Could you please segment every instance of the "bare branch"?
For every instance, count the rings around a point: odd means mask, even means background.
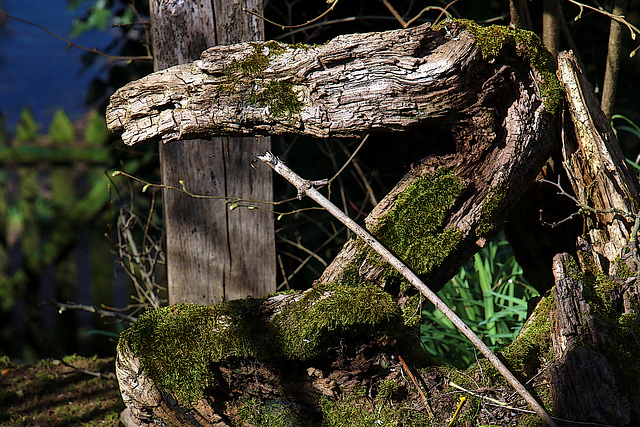
[[[48,304],[52,305],[57,308],[60,314],[65,311],[70,310],[76,310],[89,312],[97,315],[103,318],[113,318],[130,322],[134,322],[136,319],[136,317],[131,316],[115,311],[110,310],[106,310],[92,306],[85,305],[81,304],[69,303],[61,303],[53,300],[49,300]]]
[[[611,118],[615,101],[616,87],[620,63],[621,51],[622,25],[618,21],[611,19],[610,30],[608,45],[608,50],[602,96],[601,107],[607,119]],[[627,7],[628,0],[616,0],[613,11],[614,15],[623,16]]]
[[[398,271],[415,287],[426,297],[471,341],[536,412],[549,426],[557,426],[546,411],[479,337],[414,273],[370,234],[351,219],[317,191],[309,181],[302,178],[296,174],[275,156],[268,151],[263,156],[255,156],[268,165],[295,186],[299,193],[307,195],[343,223]]]
[[[8,14],[4,10],[0,10],[0,19],[8,18],[39,29],[45,32],[51,36],[67,44],[67,48],[74,47],[94,54],[99,55],[111,60],[123,60],[125,61],[142,60],[150,61],[154,59],[150,54],[145,56],[123,56],[111,55],[94,48],[90,48],[74,43],[43,26],[33,22]]]

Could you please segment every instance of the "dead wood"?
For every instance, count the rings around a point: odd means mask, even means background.
[[[219,46],[205,51],[200,61],[155,73],[122,88],[113,95],[107,115],[110,129],[122,133],[127,144],[154,139],[169,140],[213,134],[273,134],[295,132],[313,136],[358,135],[378,131],[404,131],[420,128],[425,152],[442,154],[416,163],[415,167],[379,204],[367,219],[367,228],[403,260],[424,257],[423,265],[408,264],[437,291],[458,269],[463,262],[503,227],[505,217],[531,183],[550,150],[552,113],[544,103],[541,87],[550,87],[554,84],[530,63],[531,57],[519,52],[542,49],[541,45],[517,46],[513,35],[506,37],[499,31],[484,36],[497,38],[504,47],[492,51],[488,61],[464,24],[454,24],[436,31],[426,24],[412,29],[341,36],[319,47],[294,47],[271,42]],[[397,244],[397,232],[384,224],[389,213],[398,209],[396,199],[410,186],[443,170],[451,171],[459,188],[439,218],[424,231],[418,225],[425,220],[418,212],[407,212],[406,224],[413,222],[415,245]],[[319,280],[328,284],[342,278],[349,262],[359,261],[358,276],[392,290],[398,283],[389,283],[388,271],[374,258],[368,258],[353,247],[355,242],[348,244]],[[283,84],[293,92],[277,96],[299,103],[300,111],[287,110],[281,117],[263,96],[274,83]],[[425,200],[417,204],[428,205],[430,201]]]
[[[498,49],[487,59],[461,24],[434,32],[427,25],[406,30],[338,37],[324,46],[295,48],[269,42],[216,47],[204,52],[201,60],[190,65],[174,67],[123,87],[114,95],[107,115],[110,129],[122,132],[127,144],[156,139],[169,140],[213,134],[271,134],[295,132],[313,136],[360,135],[377,131],[399,131],[420,128],[426,151],[439,154],[419,161],[366,219],[367,228],[426,281],[429,287],[437,291],[476,250],[498,233],[508,212],[530,185],[551,147],[552,113],[542,97],[540,87],[548,83],[520,52],[513,39],[506,39],[504,49]],[[407,323],[419,318],[420,302],[402,287],[398,276],[355,240],[348,243],[315,286],[373,284],[397,296]],[[300,104],[270,104],[264,94],[275,81],[292,93]],[[125,345],[119,351],[120,376],[131,383],[139,371]],[[135,416],[139,419],[158,408],[160,419],[169,398],[163,398],[163,404],[139,405]],[[340,366],[325,362],[322,378],[348,378],[338,373]],[[214,422],[227,422],[224,417],[232,417],[218,407]],[[124,384],[123,392],[134,396],[145,392]],[[215,396],[208,396],[210,405],[221,405]],[[228,379],[236,392],[245,387]],[[146,402],[145,398],[130,398],[128,402]],[[227,370],[232,357],[219,366]],[[246,66],[258,59],[258,69]],[[227,394],[221,402],[235,401]],[[177,405],[170,412],[183,413]],[[225,387],[213,389],[227,393]]]
[[[559,55],[559,77],[565,87],[568,111],[563,125],[562,142],[563,165],[572,188],[565,191],[575,195],[576,204],[575,211],[581,214],[584,225],[583,237],[577,236],[577,259],[565,254],[556,255],[553,262],[555,311],[550,334],[556,357],[550,368],[551,389],[554,407],[559,415],[569,420],[614,425],[636,425],[640,417],[640,400],[637,393],[640,379],[634,356],[640,349],[635,330],[638,319],[638,259],[636,255],[638,216],[638,183],[629,172],[614,133],[599,106],[594,91],[583,75],[572,52],[564,52]]]
[[[275,42],[257,42],[215,47],[203,52],[201,60],[160,71],[120,88],[112,97],[106,114],[109,130],[120,133],[126,144],[158,139],[169,141],[194,136],[218,135],[299,133],[317,137],[356,136],[375,131],[402,131],[447,117],[449,121],[457,121],[455,114],[480,103],[491,104],[496,85],[501,85],[510,72],[483,60],[471,34],[457,30],[452,32],[434,31],[427,24],[410,29],[377,33],[356,34],[338,37],[324,45],[295,47]]]
[[[121,133],[126,144],[133,144],[147,140],[161,139],[165,142],[197,135],[269,135],[287,133],[300,133],[317,137],[361,135],[376,130],[402,131],[431,119],[438,118],[477,102],[471,87],[486,83],[478,74],[479,54],[469,33],[463,33],[455,37],[444,36],[426,25],[406,30],[339,36],[323,46],[293,47],[275,42],[256,42],[217,47],[204,51],[199,61],[157,72],[123,87],[113,95],[106,117],[110,131]]]
[[[593,246],[596,263],[605,274],[618,275],[620,258],[628,260],[626,267],[635,273],[639,267],[623,251],[629,244],[635,219],[638,211],[639,189],[638,182],[629,171],[613,130],[600,107],[592,87],[585,78],[575,57],[571,52],[564,52],[558,56],[559,68],[558,75],[565,88],[570,120],[565,121],[562,150],[564,167],[568,174],[571,186],[585,214],[585,226],[589,234],[589,243]]]
[[[615,351],[603,353],[603,349],[609,349],[619,346],[620,326],[603,320],[603,313],[597,309],[593,295],[589,296],[591,284],[586,285],[576,278],[577,274],[575,263],[571,272],[572,258],[566,254],[558,254],[554,260],[554,273],[556,280],[554,291],[554,298],[556,306],[550,333],[556,358],[549,368],[553,403],[559,415],[568,420],[620,426],[629,425],[632,417],[637,420],[639,407],[636,399],[633,415],[628,397],[629,389],[621,391],[619,384],[623,379],[620,375],[625,367],[617,366],[617,376],[612,366]],[[638,343],[628,342],[629,351]],[[615,295],[610,295],[611,300],[616,300]]]

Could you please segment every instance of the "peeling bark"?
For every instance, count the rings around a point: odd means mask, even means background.
[[[589,233],[589,240],[595,251],[595,261],[605,274],[617,274],[618,266],[616,260],[623,256],[623,249],[628,247],[635,218],[638,211],[639,189],[637,180],[630,174],[616,137],[597,100],[595,93],[583,74],[574,55],[564,52],[558,56],[559,66],[559,77],[565,87],[571,120],[566,120],[563,150],[564,165],[569,177],[573,191],[580,203],[598,211],[598,213],[585,212],[585,225]],[[629,260],[628,267],[635,272],[639,268],[626,256]]]
[[[166,142],[198,135],[257,135],[297,133],[323,138],[334,136],[357,136],[374,131],[403,131],[426,122],[440,119],[476,104],[483,91],[492,92],[492,87],[504,80],[504,74],[483,60],[469,32],[454,31],[450,36],[430,29],[429,23],[407,30],[339,36],[323,46],[295,47],[273,42],[258,42],[214,47],[202,53],[201,60],[158,72],[124,86],[113,95],[107,113],[107,125],[111,131],[121,133],[126,144],[160,139]],[[282,93],[273,94],[274,100],[257,101],[272,81],[292,84],[290,89],[302,105],[299,112],[288,110],[280,116],[274,113],[273,103],[284,102]]]

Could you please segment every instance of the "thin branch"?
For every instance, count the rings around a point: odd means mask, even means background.
[[[76,310],[89,312],[97,315],[103,318],[113,318],[130,322],[135,322],[137,318],[132,316],[121,313],[115,311],[105,310],[92,306],[85,305],[72,303],[61,303],[50,299],[47,303],[51,305],[55,306],[60,314],[65,311],[70,310]]]
[[[327,3],[331,5],[327,10],[318,16],[301,24],[293,25],[287,25],[279,24],[266,18],[263,16],[245,8],[242,9],[243,11],[259,18],[268,23],[279,27],[283,30],[288,29],[294,29],[304,27],[314,23],[321,19],[330,13],[335,7],[338,3],[339,0],[328,0]]]
[[[386,0],[382,0],[384,4],[393,16],[400,24],[403,28],[407,28],[416,21],[421,18],[423,14],[431,10],[436,10],[440,11],[440,14],[434,23],[438,21],[443,14],[449,19],[453,16],[447,11],[448,7],[456,3],[459,0],[455,0],[451,2],[444,7],[434,6],[428,6],[422,9],[421,11],[408,21],[405,21],[402,17],[390,3]]]
[[[448,385],[474,397],[488,401],[491,404],[507,409],[527,413],[534,413],[536,412],[525,409],[514,407],[509,405],[505,403],[489,397],[470,390],[464,388],[451,381]],[[604,427],[614,427],[613,425],[607,424],[601,424],[589,422],[583,422],[575,421],[564,419],[557,417],[551,417],[552,419],[566,423],[576,425],[584,425]]]
[[[316,253],[323,249],[326,245],[332,242],[336,237],[339,234],[345,229],[341,228],[342,229],[337,230],[327,239],[313,252],[306,248],[301,245],[299,248],[309,254],[304,260],[300,259],[296,268],[292,273],[287,276],[284,273],[284,268],[282,268],[283,272],[283,283],[278,285],[278,289],[284,286],[284,285],[288,285],[288,281],[292,279],[309,261],[315,257],[318,257],[321,261],[322,264],[326,266],[326,262],[319,257]],[[281,238],[285,243],[289,241],[287,239]]]
[[[111,60],[124,60],[128,61],[137,60],[153,60],[152,55],[142,56],[121,56],[111,55],[94,48],[90,48],[74,43],[43,26],[33,22],[20,18],[16,17],[5,12],[4,10],[0,9],[0,20],[7,18],[11,19],[24,24],[32,26],[41,30],[53,37],[67,44],[67,49],[73,47],[95,54],[99,55]]]
[[[579,14],[574,18],[575,21],[579,20],[582,16],[585,7],[586,8],[602,14],[614,20],[627,27],[630,32],[631,40],[636,40],[637,35],[640,34],[640,29],[639,29],[627,21],[623,15],[619,15],[612,13],[610,13],[600,8],[596,8],[579,2],[574,0],[568,0],[569,2],[574,4],[578,6],[580,10]]]
[[[369,233],[341,211],[327,199],[317,191],[309,181],[302,179],[271,153],[268,152],[261,156],[255,156],[260,160],[267,164],[297,188],[299,194],[305,194],[325,209],[357,235],[368,245],[380,255],[426,297],[471,341],[535,411],[549,426],[556,427],[555,423],[546,411],[489,348],[457,315],[454,311],[450,308],[414,273]]]
[[[116,376],[115,373],[111,372],[107,373],[108,374],[103,374],[99,372],[92,371],[77,367],[70,364],[61,359],[56,360],[65,366],[66,366],[78,372],[92,376],[100,378],[116,380]]]
[[[258,206],[258,203],[274,205],[278,205],[290,202],[300,197],[276,201],[257,200],[226,196],[213,196],[197,194],[189,191],[186,187],[183,180],[179,180],[180,187],[168,185],[151,183],[140,178],[129,174],[123,171],[117,170],[111,173],[111,177],[122,176],[143,184],[141,192],[145,192],[150,188],[157,188],[178,191],[183,193],[190,197],[198,199],[220,199],[225,201],[229,206],[229,210],[233,210],[240,207],[246,208],[250,210],[256,209],[276,215],[278,215],[278,220],[285,216],[294,214],[309,210],[319,210],[322,208],[313,207],[305,208],[287,212],[281,212],[268,209]],[[328,185],[327,179],[313,182],[319,186]]]
[[[421,388],[411,370],[408,365],[405,361],[400,354],[396,354],[402,366],[407,373],[414,385],[422,399],[425,407],[430,418],[434,418],[434,414],[428,400],[424,394]]]
[[[578,210],[567,217],[559,221],[551,223],[545,222],[542,218],[542,210],[540,210],[540,220],[542,224],[554,228],[572,219],[577,216],[587,212],[595,214],[616,214],[628,218],[637,218],[628,212],[616,208],[604,209],[597,209],[582,203],[574,196],[565,191],[560,182],[560,176],[558,176],[558,183],[545,179],[538,179],[537,182],[551,184],[559,190],[557,194],[568,198],[574,202],[578,208]]]
[[[355,157],[360,150],[368,139],[370,135],[371,134],[367,134],[362,140],[356,149],[351,155],[349,158],[343,165],[334,175],[333,177],[328,180],[329,182],[330,183],[339,176]]]

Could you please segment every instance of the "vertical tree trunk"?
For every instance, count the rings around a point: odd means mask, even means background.
[[[561,19],[560,14],[559,0],[543,0],[543,42],[545,46],[554,57],[558,56],[559,48],[559,19]]]
[[[177,191],[163,190],[167,254],[167,272],[170,303],[189,301],[205,305],[249,295],[260,295],[275,291],[275,249],[274,228],[271,215],[261,210],[238,209],[230,211],[225,201],[229,198],[270,201],[272,197],[272,176],[269,169],[261,165],[255,169],[249,168],[252,152],[262,153],[270,148],[270,140],[266,138],[215,138],[211,140],[192,140],[160,146],[160,156],[163,184],[180,188],[182,181],[189,192],[214,197],[210,199],[193,198]],[[152,0],[151,7],[154,58],[156,70],[198,59],[201,52],[212,45],[263,39],[263,26],[260,20],[242,11],[242,6],[262,14],[262,2],[258,0],[235,2],[197,0],[190,2],[178,2],[174,0]]]
[[[615,20],[611,19],[609,40],[608,45],[608,52],[603,87],[601,107],[607,119],[611,119],[615,100],[616,87],[622,52],[621,51],[621,45],[622,33],[624,29],[622,24]],[[628,4],[628,0],[616,0],[614,8],[612,12],[615,15],[624,15],[627,9]]]

